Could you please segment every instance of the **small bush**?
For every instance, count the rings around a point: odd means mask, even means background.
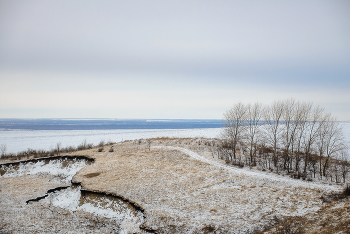
[[[283,221],[277,226],[275,234],[300,234],[305,233],[303,226],[303,222],[302,224],[301,220],[294,220],[290,219],[292,220],[287,220]]]
[[[103,140],[101,140],[98,145],[98,147],[101,147],[105,145],[105,141]]]
[[[350,196],[350,185],[347,185],[343,192],[344,196],[346,197]]]
[[[244,164],[242,163],[233,163],[231,164],[240,168],[243,168],[244,166]]]
[[[213,225],[205,225],[202,229],[203,233],[214,233],[214,232],[216,229],[217,228]]]
[[[114,152],[113,148],[111,147],[109,150],[109,152]]]
[[[102,152],[103,151],[103,147],[102,147],[98,149],[98,152]]]
[[[333,193],[328,195],[324,195],[319,198],[324,202],[328,203],[334,201],[340,200],[346,198],[350,196],[350,185],[348,184],[344,189],[342,192],[338,193]]]

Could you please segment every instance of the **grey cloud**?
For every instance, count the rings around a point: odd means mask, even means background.
[[[349,42],[350,38],[347,23],[349,19],[340,8],[350,6],[341,2],[320,2],[314,1],[281,3],[270,1],[262,3],[258,1],[194,1],[190,3],[186,1],[167,2],[161,1],[105,1],[97,3],[90,1],[19,1],[2,8],[0,21],[2,38],[0,46],[2,64],[9,66],[36,66],[44,68],[50,64],[55,64],[62,69],[71,66],[91,68],[95,65],[97,69],[104,64],[114,66],[147,67],[151,64],[159,64],[160,68],[164,62],[185,64],[198,63],[218,63],[223,61],[257,62],[269,61],[272,63],[278,61],[306,63],[317,63],[337,59],[341,62],[349,58],[350,47]]]
[[[103,90],[105,84],[127,89],[134,82],[134,90],[170,87],[181,89],[187,86],[191,88],[219,88],[236,87],[240,84],[294,86],[298,90],[306,86],[315,88],[326,87],[337,89],[348,89],[350,85],[350,16],[350,3],[346,1],[318,1],[314,0],[300,1],[208,1],[91,1],[87,0],[67,1],[20,0],[12,1],[0,0],[0,72],[22,71],[38,72],[47,72],[47,82],[45,76],[41,76],[40,90],[50,86],[51,80],[65,80],[54,88],[58,91],[63,90],[67,84],[72,83],[72,91],[75,87],[90,91],[94,89]],[[17,79],[35,79],[30,76],[24,75]],[[69,74],[69,81],[60,77]],[[97,85],[99,79],[103,79],[104,83]],[[6,79],[11,76],[1,76],[0,79]],[[128,79],[130,83],[125,83],[123,79]],[[84,81],[84,85],[78,86]]]

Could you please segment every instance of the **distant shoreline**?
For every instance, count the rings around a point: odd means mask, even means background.
[[[219,128],[223,127],[222,120],[216,119],[85,119],[55,119],[0,119],[0,131],[13,130],[105,130],[112,129],[110,130],[121,129],[184,129],[207,128]]]

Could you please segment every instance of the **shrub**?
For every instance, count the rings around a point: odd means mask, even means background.
[[[334,201],[340,200],[346,198],[350,196],[350,185],[348,184],[344,189],[344,190],[339,193],[334,193],[327,195],[322,195],[320,199],[327,203]]]
[[[350,196],[350,185],[348,184],[344,190],[343,193],[345,197],[346,197]]]

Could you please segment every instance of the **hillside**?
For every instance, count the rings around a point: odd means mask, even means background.
[[[349,199],[325,203],[321,198],[333,193],[337,193],[343,188],[339,185],[329,185],[297,180],[247,168],[238,168],[226,165],[223,161],[216,158],[214,149],[215,139],[176,138],[158,138],[149,140],[126,141],[112,146],[114,152],[110,152],[110,146],[106,147],[100,153],[97,149],[75,152],[70,156],[82,155],[95,159],[95,162],[81,169],[73,178],[72,182],[79,184],[86,190],[115,195],[126,200],[143,211],[144,220],[128,223],[92,215],[83,209],[69,210],[53,206],[51,202],[33,202],[26,205],[26,201],[44,195],[47,190],[60,186],[69,186],[69,184],[48,173],[6,177],[1,177],[0,205],[1,211],[0,229],[6,232],[24,232],[29,233],[33,231],[48,232],[54,228],[63,233],[69,231],[91,233],[97,230],[104,233],[118,232],[122,233],[145,232],[170,233],[251,233],[263,231],[273,233],[278,231],[270,228],[279,223],[284,227],[286,222],[293,223],[288,227],[301,226],[306,233],[317,233],[321,230],[336,230],[340,233],[347,233],[350,229],[345,224],[349,223]],[[311,221],[316,217],[317,222]]]

